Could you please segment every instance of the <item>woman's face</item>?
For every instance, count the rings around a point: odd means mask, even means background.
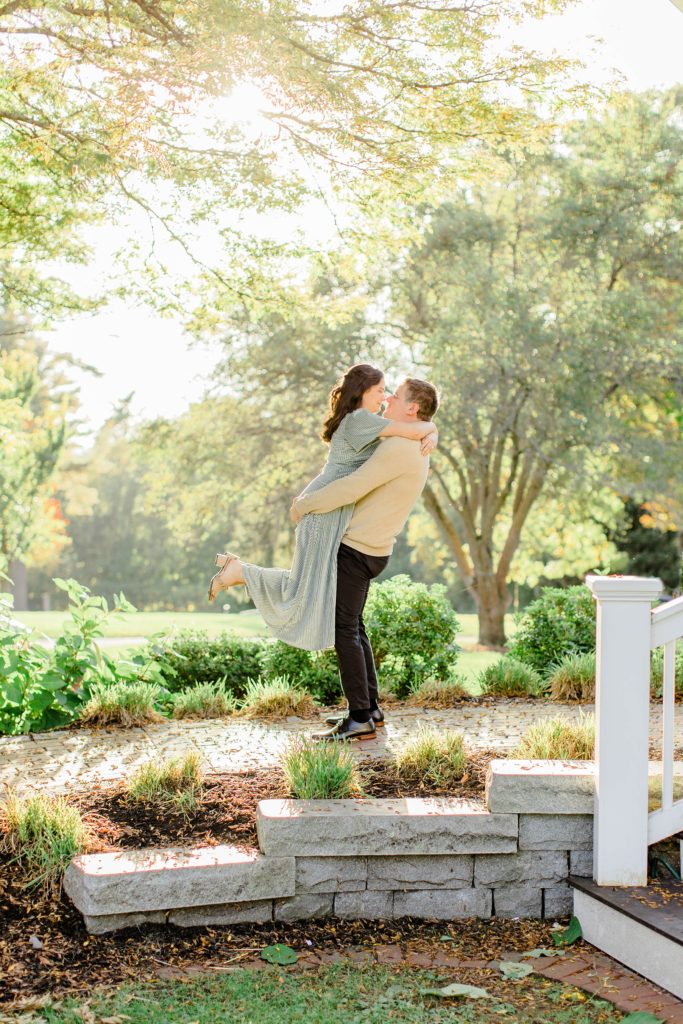
[[[363,395],[360,407],[374,413],[378,414],[385,400],[385,383],[383,377],[380,382],[366,390]]]

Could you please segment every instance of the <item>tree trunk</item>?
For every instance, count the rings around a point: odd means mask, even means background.
[[[14,610],[19,611],[28,610],[28,596],[27,573],[26,567],[24,563],[18,559],[13,559],[10,563],[10,567],[9,574],[12,582],[14,597]]]
[[[504,617],[510,602],[510,595],[506,586],[499,586],[495,576],[490,573],[483,576],[476,575],[474,583],[473,591],[476,602],[479,620],[479,645],[503,649],[506,642],[504,623]]]

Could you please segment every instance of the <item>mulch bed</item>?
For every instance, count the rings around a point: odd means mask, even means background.
[[[218,773],[208,776],[195,812],[184,814],[167,805],[137,803],[128,799],[122,786],[94,788],[85,793],[72,794],[69,799],[77,805],[96,838],[98,850],[129,849],[145,846],[210,845],[229,843],[248,848],[256,848],[256,807],[260,800],[290,797],[282,769],[268,768],[244,773]],[[467,772],[458,786],[440,787],[426,782],[423,778],[401,779],[389,762],[367,762],[360,765],[364,794],[372,798],[449,796],[459,798],[482,799],[488,763],[497,753],[484,751],[469,755]]]
[[[6,1004],[21,997],[88,989],[94,985],[150,975],[150,965],[185,965],[225,960],[227,950],[253,949],[281,941],[303,950],[394,942],[408,938],[436,942],[445,926],[407,920],[398,927],[390,922],[313,922],[235,927],[229,930],[203,929],[182,930],[150,926],[120,935],[96,937],[87,935],[81,916],[64,894],[51,896],[36,889],[26,889],[20,867],[6,854],[0,854],[0,1003]],[[195,812],[182,814],[170,807],[129,802],[121,786],[96,788],[70,796],[93,831],[97,850],[230,843],[251,849],[256,846],[255,814],[258,801],[289,796],[281,769],[266,769],[242,774],[216,774],[208,777]],[[494,754],[485,751],[471,756],[468,772],[460,786],[446,790],[428,786],[424,781],[402,782],[388,764],[368,763],[361,765],[365,794],[372,797],[401,797],[443,795],[473,798],[482,797],[487,766]],[[512,942],[509,922],[476,922],[457,931],[462,955],[491,959]],[[525,942],[537,945],[548,940],[548,926],[538,922],[524,922],[530,936]]]

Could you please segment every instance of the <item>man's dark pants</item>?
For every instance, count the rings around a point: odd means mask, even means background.
[[[369,709],[372,702],[376,702],[378,693],[377,678],[372,650],[363,621],[363,613],[371,581],[381,573],[389,561],[389,556],[380,557],[367,555],[346,545],[340,544],[337,561],[337,585],[335,627],[335,646],[344,693],[350,709]]]

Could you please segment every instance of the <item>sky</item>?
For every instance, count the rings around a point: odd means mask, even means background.
[[[95,315],[81,316],[60,324],[43,336],[54,352],[66,352],[100,370],[101,376],[78,374],[85,431],[83,441],[87,444],[87,433],[99,428],[119,400],[134,391],[132,406],[136,419],[178,415],[201,396],[216,359],[215,350],[191,345],[178,324],[118,298]],[[588,77],[597,84],[604,84],[618,74],[629,88],[637,90],[683,83],[683,0],[583,0],[571,10],[516,29],[515,40],[540,50],[578,57],[588,66]],[[115,227],[95,229],[89,235],[94,257],[90,265],[71,272],[74,284],[96,287],[106,274],[113,252],[121,238]],[[306,231],[325,232],[320,208],[301,214]],[[239,109],[248,119],[255,100],[244,92],[232,109]]]

